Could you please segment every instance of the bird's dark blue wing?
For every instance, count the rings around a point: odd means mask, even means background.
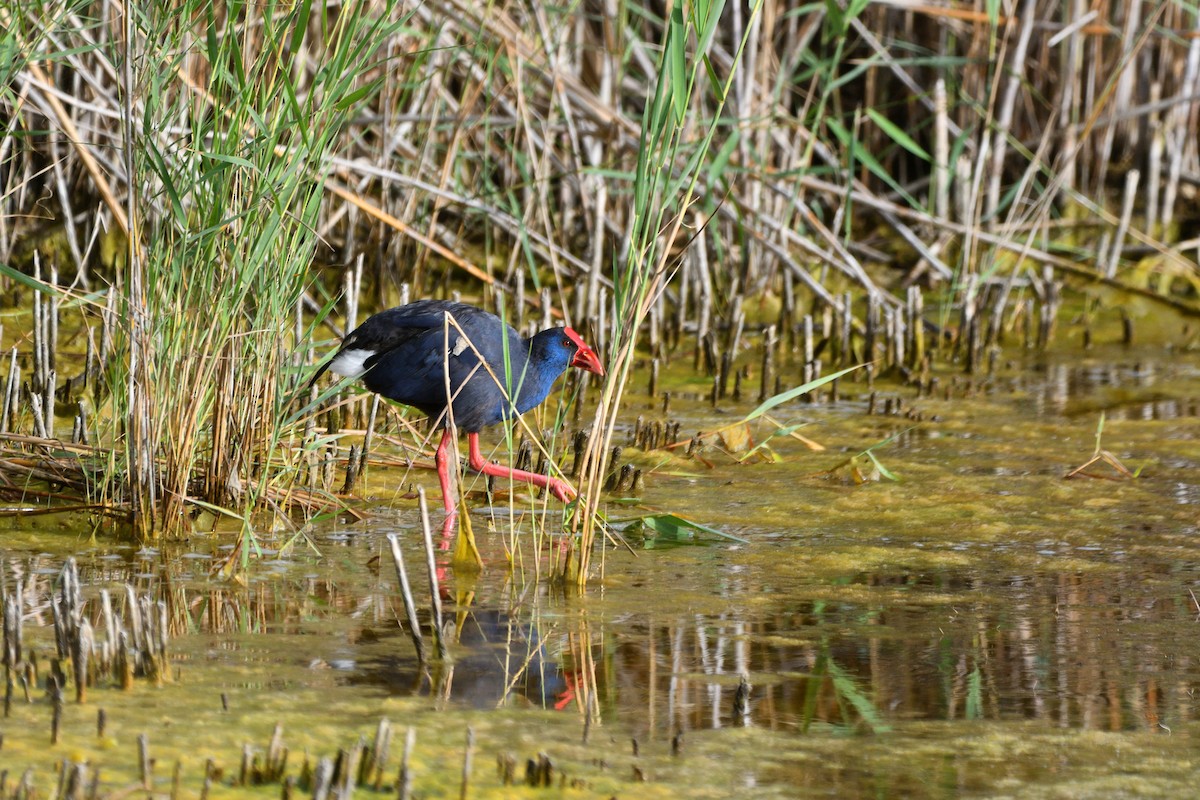
[[[528,344],[496,316],[473,307],[447,301],[420,301],[376,314],[347,336],[336,356],[329,363],[338,374],[360,374],[368,389],[399,402],[416,407],[432,417],[441,417],[447,405],[446,375],[448,371],[456,425],[468,431],[477,430],[502,420],[506,415],[505,393],[496,382],[506,383],[505,340],[508,344],[508,370],[512,375],[511,384],[519,384],[528,363]],[[458,326],[445,324],[445,313],[451,314]],[[481,365],[481,355],[492,371]]]

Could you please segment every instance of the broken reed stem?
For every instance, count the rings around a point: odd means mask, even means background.
[[[362,763],[359,774],[359,785],[371,784],[376,792],[381,790],[387,763],[389,757],[393,733],[390,721],[382,717],[377,726],[375,738],[373,743]]]
[[[427,660],[420,624],[399,541],[398,534],[393,533],[387,535],[409,626],[409,631],[420,663],[425,664]]]
[[[442,633],[442,612],[440,591],[436,561],[436,553],[433,542],[427,499],[424,487],[418,487],[418,500],[420,511],[423,537],[431,596],[431,626],[439,657],[444,660],[448,659],[448,649]]]
[[[153,791],[153,778],[152,761],[150,757],[148,741],[148,735],[145,733],[140,733],[137,739],[139,771],[143,789],[149,791]]]
[[[462,770],[462,777],[459,798],[461,800],[467,800],[469,792],[470,780],[474,753],[475,737],[475,733],[472,727],[467,726],[466,742]]]
[[[1122,209],[1117,229],[1113,237],[1112,249],[1103,268],[1104,276],[1111,280],[1116,276],[1124,247],[1124,240],[1127,234],[1134,208],[1140,176],[1140,170],[1132,169],[1127,173],[1123,197]]]
[[[358,470],[360,478],[365,473],[370,450],[372,445],[380,402],[381,398],[379,394],[373,394],[371,404],[368,420],[361,450]]]
[[[2,415],[0,415],[0,433],[6,433],[12,430],[14,417],[17,409],[17,404],[19,397],[20,376],[18,362],[18,350],[15,345],[11,350],[9,371],[5,389]]]
[[[397,794],[398,800],[410,800],[412,793],[412,776],[411,761],[416,739],[416,730],[414,726],[409,726],[406,733],[405,744],[399,774],[397,780],[398,787]]]

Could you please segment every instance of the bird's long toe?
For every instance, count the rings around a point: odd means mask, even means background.
[[[571,485],[560,479],[549,479],[547,485],[547,489],[559,500],[564,503],[573,501],[577,496],[577,492]]]

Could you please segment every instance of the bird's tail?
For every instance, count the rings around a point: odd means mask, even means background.
[[[332,358],[326,360],[323,364],[321,364],[306,386],[306,390],[311,390],[316,384],[318,380],[329,368],[333,360]]]

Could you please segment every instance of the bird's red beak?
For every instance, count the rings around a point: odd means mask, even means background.
[[[564,328],[564,334],[577,346],[577,352],[570,365],[601,376],[606,375],[598,356],[582,339],[572,328]]]

